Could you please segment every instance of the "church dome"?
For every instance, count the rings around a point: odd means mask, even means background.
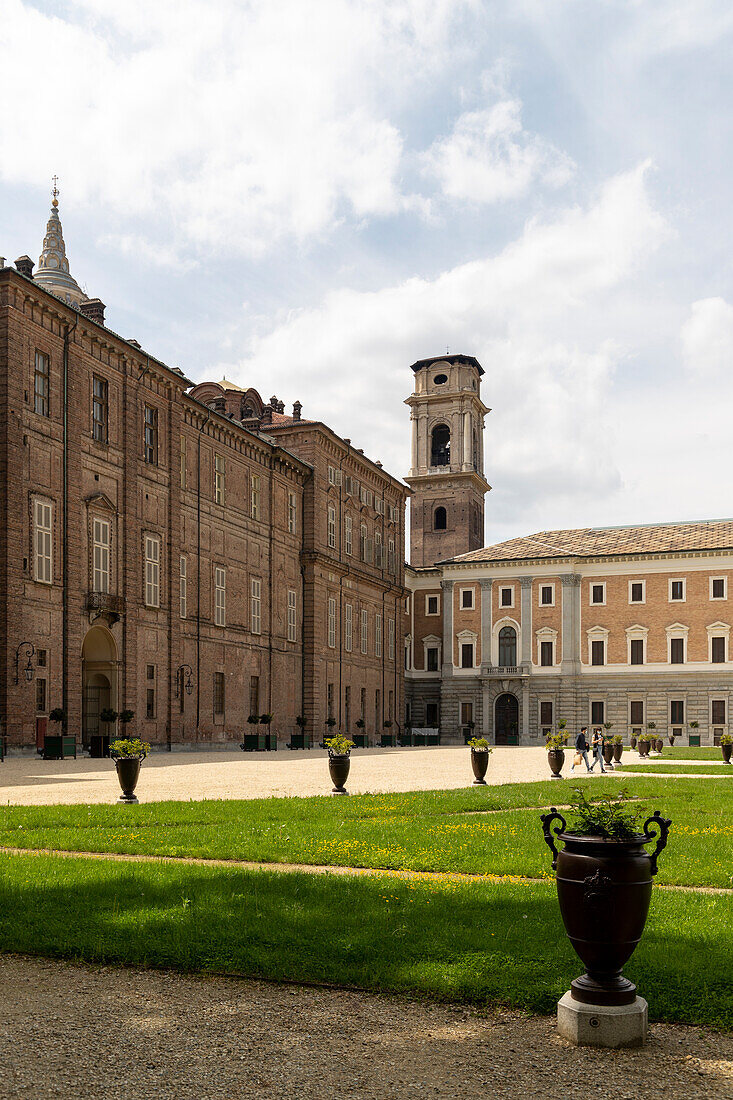
[[[34,274],[34,281],[68,303],[77,307],[89,299],[71,275],[58,210],[57,190],[54,186],[52,206],[44,237],[42,253],[39,258],[38,266]]]

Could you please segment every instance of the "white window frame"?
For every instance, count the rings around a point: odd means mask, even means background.
[[[538,591],[538,607],[542,608],[547,607],[555,607],[555,582],[550,582],[540,581]],[[542,602],[542,594],[544,588],[549,588],[551,592],[551,597],[550,602],[546,603]]]
[[[392,618],[388,618],[388,660],[394,661],[395,657],[395,620]]]
[[[260,504],[261,476],[258,474],[250,474],[250,517],[255,520],[260,520]]]
[[[688,652],[688,639],[689,627],[680,623],[676,623],[666,627],[667,649],[667,663],[671,665],[671,644],[672,640],[681,638],[683,641],[683,660],[682,664],[687,664]]]
[[[145,535],[144,543],[145,577],[145,606],[153,608],[160,608],[160,575],[161,541],[160,536]]]
[[[288,589],[287,594],[287,638],[288,642],[297,642],[297,593],[295,589]]]
[[[214,571],[214,589],[215,593],[214,610],[214,621],[217,626],[226,627],[226,568],[219,566],[215,566]]]
[[[251,578],[250,583],[250,631],[254,634],[261,635],[261,579],[257,578]]]
[[[515,585],[500,584],[498,587],[498,603],[499,613],[507,609],[514,608],[515,604]],[[502,603],[503,593],[506,590],[511,593],[511,603]]]
[[[396,565],[395,544],[395,540],[389,537],[388,541],[387,564],[387,570],[391,575],[396,575]]]
[[[346,652],[351,653],[353,649],[353,605],[347,602],[344,606],[344,647]]]
[[[362,609],[361,614],[361,654],[368,654],[368,612],[366,609]]]
[[[225,456],[215,452],[214,459],[214,478],[215,504],[224,506],[225,501]]]
[[[35,499],[33,508],[34,516],[34,578],[38,583],[53,584],[53,506],[51,502],[43,500]]]
[[[725,663],[729,662],[730,654],[730,646],[729,642],[730,634],[730,625],[726,623],[718,621],[718,622],[711,624],[706,627],[708,643],[708,663],[712,665],[712,642],[714,637],[723,637],[725,641]]]
[[[632,699],[631,694],[627,700],[627,726],[630,728],[645,730],[647,719],[647,697],[642,693],[637,693]],[[642,702],[642,721],[639,723],[632,722],[631,709],[632,702]]]
[[[628,581],[628,601],[629,605],[638,606],[646,604],[646,579],[635,578]],[[640,584],[642,587],[642,596],[641,600],[636,601],[632,599],[632,585]]]
[[[717,602],[726,601],[727,599],[727,575],[718,575],[709,577],[709,597],[711,601]],[[723,587],[724,595],[717,597],[713,595],[713,581],[723,581]]]
[[[350,514],[346,514],[344,521],[344,548],[347,555],[352,556],[353,550],[353,518]]]
[[[678,728],[685,729],[689,720],[689,714],[687,693],[682,691],[674,694],[674,698],[669,692],[667,703],[667,712],[668,726]],[[683,705],[683,717],[682,722],[673,722],[671,716],[671,707],[673,702],[679,702],[681,701]]]
[[[459,611],[468,610],[475,610],[475,586],[459,587]],[[464,604],[464,594],[470,594],[471,601],[469,605]]]
[[[187,616],[187,557],[181,554],[179,562],[179,617],[184,620]]]
[[[382,616],[381,612],[375,612],[375,656],[381,659],[382,653]]]
[[[336,649],[336,598],[329,595],[327,607],[327,643],[329,648]]]
[[[686,602],[686,577],[675,577],[668,579],[668,602],[677,604]],[[682,598],[678,600],[672,598],[672,587],[673,583],[677,583],[682,582]]]
[[[587,642],[587,667],[592,668],[606,667],[608,664],[608,646],[609,630],[599,625],[597,625],[586,630]],[[602,666],[592,664],[592,643],[595,641],[603,641],[604,645],[604,661]]]
[[[643,641],[643,659],[642,664],[646,666],[647,660],[647,646],[649,629],[641,624],[636,624],[625,629],[627,644],[627,664],[631,667],[631,641]],[[632,666],[636,668],[641,666]]]
[[[440,675],[442,656],[442,639],[435,635],[428,635],[422,638],[423,652],[423,670],[427,675],[428,671],[428,660],[427,655],[428,649],[437,649],[437,669],[429,675]]]
[[[589,582],[589,606],[595,607],[606,606],[607,596],[606,582],[590,579]],[[602,587],[603,593],[602,601],[593,601],[593,590],[598,587]]]
[[[288,532],[291,534],[297,534],[297,498],[295,492],[289,491],[288,494]]]
[[[380,569],[383,569],[384,558],[382,538],[382,534],[380,530],[375,530],[375,566]]]
[[[464,630],[456,634],[457,650],[457,663],[454,665],[455,671],[464,673],[475,670],[478,666],[478,637],[476,633],[468,630]],[[473,662],[469,669],[462,668],[462,645],[472,645],[473,649]]]
[[[330,549],[336,549],[336,510],[334,505],[329,504],[327,508],[327,544]]]
[[[714,695],[710,694],[708,702],[709,724],[710,729],[722,729],[723,732],[728,732],[730,716],[729,695],[727,691],[721,691]],[[712,705],[714,701],[723,701],[725,708],[725,719],[723,723],[713,721],[712,710]]]
[[[542,627],[535,631],[537,651],[535,664],[537,668],[554,668],[558,663],[558,651],[557,642],[558,634],[557,630],[547,627]],[[543,642],[552,644],[553,659],[551,665],[545,667],[541,663],[541,646]]]
[[[440,615],[441,609],[441,593],[425,593],[425,617],[435,617]],[[429,600],[434,598],[437,600],[437,609],[434,613],[429,610]]]
[[[92,581],[92,588],[93,592],[109,593],[111,577],[111,523],[107,520],[92,516],[92,538],[93,544],[92,567],[93,572]]]

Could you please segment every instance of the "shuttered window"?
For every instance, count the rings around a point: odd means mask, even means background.
[[[52,561],[52,504],[36,500],[34,508],[34,524],[35,528],[34,547],[34,557],[35,561],[34,574],[35,580],[48,584],[52,583],[53,576]]]

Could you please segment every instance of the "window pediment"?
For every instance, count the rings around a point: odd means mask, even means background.
[[[631,639],[646,638],[649,632],[649,628],[640,624],[636,624],[626,628],[625,631],[627,637]]]
[[[709,625],[706,628],[708,635],[728,635],[731,629],[729,624],[719,621]]]
[[[689,631],[689,627],[681,623],[677,622],[666,627],[666,633],[668,637],[673,635],[678,637],[681,636],[687,637]]]
[[[117,513],[117,509],[109,497],[104,492],[97,492],[83,499],[88,508],[102,509],[109,512],[115,516]]]
[[[607,640],[609,633],[608,629],[599,625],[587,629],[586,633],[589,639],[596,640]]]

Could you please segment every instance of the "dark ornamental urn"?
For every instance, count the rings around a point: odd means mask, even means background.
[[[622,757],[623,748],[622,744],[615,743],[613,746],[613,758],[614,762],[620,762]]]
[[[604,761],[608,766],[612,767],[612,762],[614,757],[613,746],[611,743],[604,743],[602,751]]]
[[[348,791],[345,790],[344,785],[348,777],[350,768],[350,756],[348,753],[342,754],[333,754],[329,752],[329,770],[331,779],[334,785],[332,791],[332,795],[348,795]]]
[[[561,772],[564,763],[565,755],[563,749],[550,749],[547,753],[549,765],[552,773],[550,779],[562,779]]]
[[[656,739],[655,746],[657,753],[661,754],[664,747],[664,743],[662,737]]]
[[[138,781],[142,761],[142,757],[134,757],[116,757],[115,762],[116,772],[122,791],[119,801],[126,803],[139,803],[134,793]]]
[[[474,776],[473,785],[486,785],[485,776],[488,767],[489,759],[489,752],[478,750],[471,748],[471,763]]]
[[[640,757],[644,757],[648,756],[651,744],[650,740],[644,738],[640,738],[638,742],[638,751]]]
[[[635,749],[637,744],[637,739],[634,735],[630,739],[630,744],[632,749]]]
[[[586,967],[586,973],[571,983],[571,997],[576,1001],[599,1006],[633,1005],[636,997],[636,986],[622,975],[622,969],[636,948],[644,929],[650,902],[653,876],[657,874],[657,858],[666,845],[671,822],[657,811],[643,824],[644,831],[629,839],[618,839],[575,835],[568,831],[565,819],[554,807],[542,817],[545,841],[552,851],[561,916],[570,942]],[[643,845],[656,841],[654,853],[650,856]],[[564,844],[559,853],[556,840]]]
[[[721,744],[721,750],[723,759],[726,764],[730,764],[733,747],[733,745],[729,744]]]

